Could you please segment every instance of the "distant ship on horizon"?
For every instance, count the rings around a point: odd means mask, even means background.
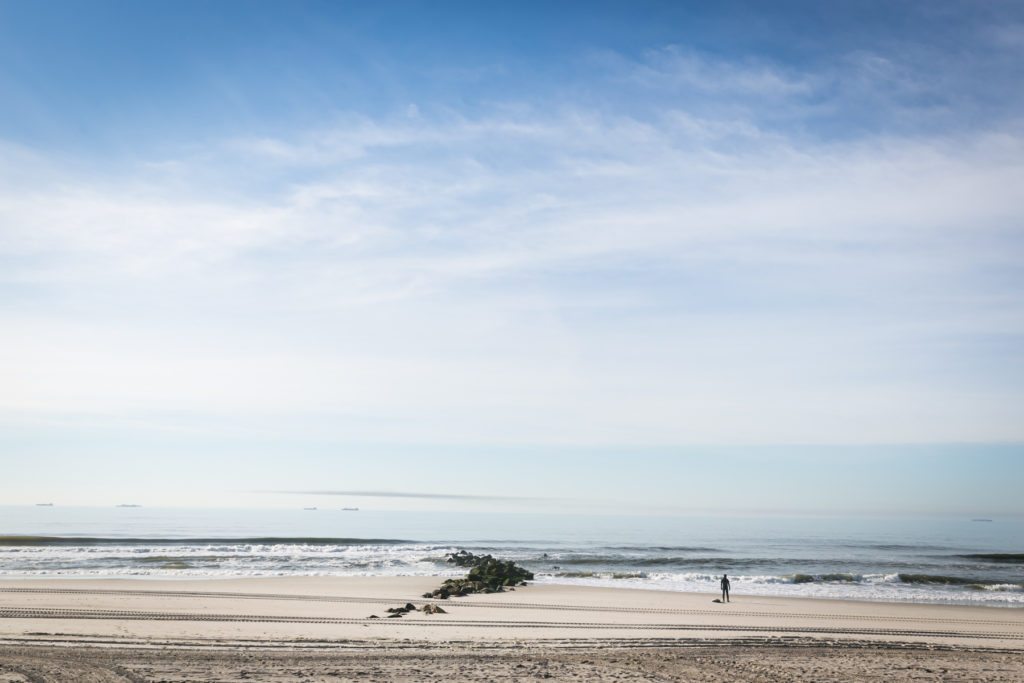
[[[304,510],[310,511],[314,511],[318,509],[317,507],[305,507]]]
[[[121,508],[141,508],[142,506],[143,505],[135,504],[120,504],[116,505],[116,507]]]
[[[40,503],[34,504],[38,507],[54,507],[54,505],[51,501],[51,503]]]
[[[341,511],[359,511],[359,507],[345,507],[341,509],[343,510]]]

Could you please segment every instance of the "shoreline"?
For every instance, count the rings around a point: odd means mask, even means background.
[[[453,571],[448,573],[383,575],[287,574],[237,576],[185,575],[47,575],[0,575],[0,586],[10,583],[16,585],[37,582],[56,582],[79,583],[124,581],[142,584],[176,582],[187,584],[201,584],[207,582],[257,581],[300,581],[328,579],[363,581],[386,580],[435,580],[439,583],[445,579],[463,577],[465,572]],[[906,597],[887,599],[880,597],[804,595],[773,593],[742,592],[737,594],[749,599],[814,601],[892,605],[982,608],[998,610],[1024,610],[1024,602],[999,602],[979,601],[971,602],[956,598]],[[646,592],[694,596],[705,595],[714,597],[715,593],[668,589],[652,584],[564,581],[541,575],[530,584],[537,586],[561,586],[613,591]]]
[[[207,584],[233,587],[245,585],[277,584],[290,590],[300,584],[318,585],[322,582],[337,582],[355,586],[362,584],[369,586],[379,583],[407,587],[406,584],[438,585],[446,579],[465,575],[465,571],[454,571],[446,574],[398,575],[302,575],[298,574],[255,576],[155,576],[149,575],[125,576],[0,576],[0,591],[25,587],[54,588],[67,584],[94,584],[98,586],[121,584],[128,586],[152,585],[157,586],[190,586]],[[737,593],[734,588],[731,595],[734,603],[740,601],[764,601],[882,605],[928,608],[932,607],[1024,612],[1024,604],[973,604],[904,600],[887,600],[862,598],[802,596],[750,593]],[[721,595],[715,592],[680,591],[661,588],[651,585],[621,585],[589,584],[552,581],[545,577],[530,581],[526,590],[541,588],[557,588],[645,594],[649,593],[667,596],[685,596],[690,599],[705,598],[710,602]],[[454,602],[465,598],[450,598]]]
[[[23,579],[0,582],[0,638],[49,631],[58,623],[65,632],[107,634],[126,629],[122,622],[132,622],[134,632],[158,638],[197,631],[217,634],[257,632],[287,638],[314,636],[445,639],[458,638],[497,640],[530,637],[539,639],[602,635],[627,638],[661,636],[714,638],[732,634],[803,635],[891,640],[898,636],[916,642],[947,642],[1024,649],[1024,611],[999,607],[923,604],[733,594],[732,603],[718,604],[714,594],[534,583],[514,591],[435,600],[421,597],[441,583],[438,577],[269,577],[222,579]],[[400,619],[388,619],[384,609],[408,603],[441,605],[448,614],[427,616],[415,611]]]
[[[815,681],[877,678],[1012,681],[1024,679],[1024,610],[735,595],[733,603],[715,604],[711,594],[536,584],[507,592],[428,600],[421,595],[441,583],[437,577],[278,577],[206,580],[64,579],[0,581],[0,681],[7,683],[72,680],[119,681],[366,680],[478,681],[531,678],[588,681],[706,680],[711,681]],[[446,614],[425,614],[420,610],[392,619],[385,610],[408,603],[441,605]]]

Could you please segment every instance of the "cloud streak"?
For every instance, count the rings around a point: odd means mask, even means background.
[[[520,502],[539,501],[552,501],[557,499],[541,497],[488,495],[433,493],[388,491],[340,490],[286,490],[284,491],[267,491],[262,493],[309,495],[336,496],[375,498],[410,499],[460,501]]]

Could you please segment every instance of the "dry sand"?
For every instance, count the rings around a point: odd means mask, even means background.
[[[177,581],[133,580],[8,581],[0,584],[0,683],[15,681],[466,680],[530,679],[652,681],[684,680],[731,681],[917,680],[1024,681],[1024,610],[735,596],[731,604],[714,604],[712,595],[545,585],[534,585],[511,592],[434,601],[418,597],[440,581],[432,578],[302,578]],[[448,613],[430,616],[419,611],[388,619],[387,607],[439,603]]]

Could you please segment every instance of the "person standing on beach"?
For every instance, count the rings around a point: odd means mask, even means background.
[[[724,573],[720,583],[722,592],[722,602],[730,602],[729,595],[731,584],[726,574]]]

